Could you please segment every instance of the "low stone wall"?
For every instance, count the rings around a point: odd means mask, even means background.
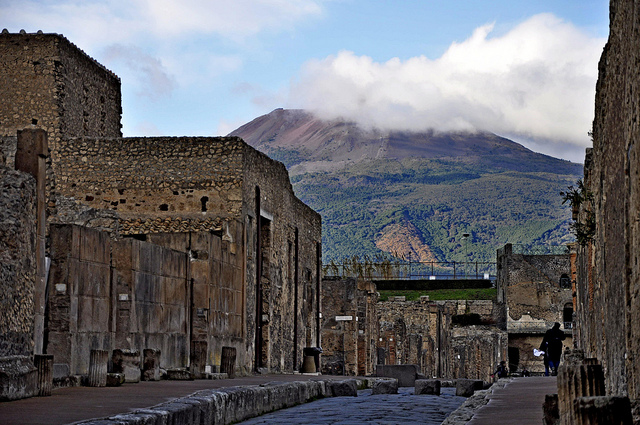
[[[205,424],[219,425],[235,423],[270,412],[315,400],[319,398],[330,397],[341,392],[333,390],[346,384],[357,385],[358,389],[372,388],[379,379],[373,378],[337,380],[313,380],[302,382],[280,383],[268,383],[256,386],[233,387],[198,391],[191,395],[166,402],[149,408],[136,410],[130,413],[116,415],[106,418],[93,419],[75,423],[85,425],[105,425],[114,424],[125,425],[161,423],[166,424],[196,425]]]

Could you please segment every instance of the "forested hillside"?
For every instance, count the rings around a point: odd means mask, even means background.
[[[560,245],[574,240],[569,230],[570,212],[559,194],[580,177],[583,166],[535,153],[513,142],[489,133],[460,134],[408,133],[392,133],[361,129],[352,124],[341,122],[324,122],[303,111],[276,110],[232,132],[288,167],[296,195],[321,214],[323,219],[323,258],[325,262],[357,256],[395,255],[422,261],[495,261],[495,250],[506,243],[533,245]],[[461,237],[465,232],[471,236],[465,240]]]

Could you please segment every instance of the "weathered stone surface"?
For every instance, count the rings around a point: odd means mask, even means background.
[[[483,388],[483,381],[468,379],[458,379],[456,382],[456,395],[458,396],[469,397],[473,395],[475,391],[482,390]]]
[[[125,382],[132,383],[140,382],[141,373],[140,362],[140,352],[136,350],[120,349],[114,349],[112,355],[113,373],[123,373],[125,376]]]
[[[357,382],[353,378],[348,380],[334,381],[329,381],[328,385],[330,389],[330,394],[335,397],[350,396],[357,396]]]
[[[372,389],[372,394],[398,394],[398,381],[395,379],[379,379],[374,382]]]
[[[580,397],[575,399],[573,408],[575,420],[572,424],[589,425],[605,424],[618,425],[633,425],[630,403],[628,397],[614,396],[602,396],[600,397]]]
[[[441,381],[432,379],[428,380],[424,380],[420,379],[415,381],[415,394],[438,395],[440,395],[441,391]]]
[[[16,400],[37,395],[38,391],[38,379],[37,370],[30,358],[23,356],[9,356],[5,357],[0,357],[0,401]]]
[[[376,370],[376,376],[393,378],[397,380],[400,387],[413,387],[415,384],[417,369],[417,365],[377,365]]]
[[[176,368],[174,369],[167,369],[167,379],[172,380],[192,380],[194,379],[191,373],[187,370],[183,368]]]
[[[558,394],[546,394],[543,406],[543,414],[544,412],[543,421],[544,425],[560,425],[560,415],[558,401]]]
[[[161,353],[160,350],[154,349],[143,349],[143,362],[141,379],[144,381],[156,381],[160,380],[160,357]]]

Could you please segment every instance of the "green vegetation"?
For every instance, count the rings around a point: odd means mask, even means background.
[[[592,240],[595,235],[596,228],[595,215],[593,201],[593,194],[585,187],[582,179],[578,179],[576,186],[569,186],[566,192],[560,192],[563,200],[563,204],[569,203],[572,209],[574,221],[570,225],[575,235],[577,240],[581,245],[585,246]],[[580,210],[582,207],[583,213],[580,217]]]
[[[558,194],[579,177],[580,165],[541,156],[537,159],[529,161],[501,158],[464,158],[460,160],[446,159],[411,158],[402,160],[387,159],[364,161],[339,171],[301,174],[293,178],[294,189],[298,197],[321,214],[323,218],[323,262],[341,262],[344,258],[386,255],[376,245],[376,241],[384,234],[386,226],[411,224],[417,231],[420,242],[429,247],[438,261],[495,261],[496,250],[507,243],[533,245],[562,245],[575,240],[570,230],[571,213]],[[462,239],[463,233],[470,233],[470,238]],[[403,255],[401,246],[395,251]]]
[[[446,289],[426,291],[412,291],[408,290],[402,291],[380,290],[380,301],[387,301],[390,296],[405,296],[407,301],[414,301],[419,300],[420,296],[427,295],[429,296],[431,301],[442,300],[496,300],[497,296],[497,290],[494,288],[478,288],[476,289]]]

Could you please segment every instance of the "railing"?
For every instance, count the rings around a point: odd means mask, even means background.
[[[536,245],[516,244],[512,244],[512,254],[533,255],[558,255],[569,254],[569,247],[565,245]]]
[[[323,272],[325,277],[355,277],[359,278],[392,280],[397,279],[414,280],[467,279],[474,279],[495,280],[496,270],[496,262],[419,262],[398,260],[393,262],[389,261],[378,262],[362,261],[352,261],[344,263],[329,263],[323,265]]]

